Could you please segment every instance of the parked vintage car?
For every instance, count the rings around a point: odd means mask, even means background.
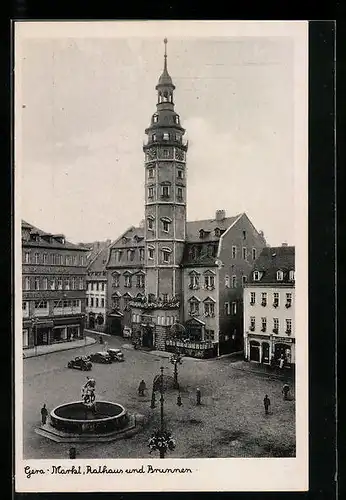
[[[93,353],[89,355],[90,361],[100,363],[108,364],[112,363],[112,359],[109,353],[105,351],[101,351],[99,352]]]
[[[89,358],[85,357],[75,357],[74,359],[68,362],[68,368],[81,369],[79,370],[86,371],[90,371],[92,368],[92,364]]]
[[[109,348],[107,351],[109,354],[112,360],[112,361],[116,361],[123,362],[124,360],[124,355],[121,349]]]

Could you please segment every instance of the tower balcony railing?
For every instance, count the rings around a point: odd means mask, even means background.
[[[160,297],[159,298],[147,297],[143,297],[133,298],[128,304],[132,307],[147,309],[176,309],[180,307],[180,301],[179,297],[175,297],[164,299]]]

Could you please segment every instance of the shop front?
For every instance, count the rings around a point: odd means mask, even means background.
[[[280,363],[280,359],[284,359],[284,367],[291,367],[295,362],[295,339],[289,338],[291,339],[283,338],[274,338],[273,341],[273,359],[274,363],[278,365]]]
[[[260,363],[268,365],[271,363],[272,349],[272,341],[271,337],[267,336],[254,335],[252,336],[249,335],[247,339],[247,343],[245,351],[247,359],[253,362]]]

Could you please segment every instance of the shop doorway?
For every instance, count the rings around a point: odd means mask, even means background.
[[[145,326],[144,328],[143,326],[142,337],[142,346],[145,347],[152,348],[153,346],[153,328],[149,326]]]
[[[260,362],[260,346],[259,342],[255,341],[250,341],[250,361]]]
[[[269,349],[269,343],[267,342],[263,342],[262,345],[262,363],[266,364],[270,364]]]
[[[91,312],[90,314],[89,312],[88,325],[90,329],[94,329],[95,327],[95,314]]]
[[[291,364],[291,346],[283,343],[276,343],[275,346],[274,357],[276,362],[279,363],[280,358],[283,357],[284,361],[284,365],[286,365],[286,366]]]
[[[36,345],[48,345],[49,341],[49,328],[41,327],[37,327],[36,332]]]

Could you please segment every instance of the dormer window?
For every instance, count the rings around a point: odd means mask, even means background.
[[[253,274],[253,280],[255,281],[259,281],[260,279],[260,273],[258,271],[254,271]]]
[[[199,232],[199,235],[200,239],[203,239],[205,234],[204,230],[202,228]]]
[[[215,237],[220,237],[220,229],[219,228],[215,228]]]
[[[289,273],[289,279],[290,281],[294,281],[295,279],[295,272],[294,270],[290,270]]]
[[[159,115],[155,114],[153,116],[153,122],[156,123],[158,122],[158,116]]]
[[[163,140],[167,140],[167,142],[170,138],[170,137],[169,133],[164,133],[163,136]]]
[[[276,277],[277,281],[283,281],[283,273],[280,269],[278,272],[277,270]]]

